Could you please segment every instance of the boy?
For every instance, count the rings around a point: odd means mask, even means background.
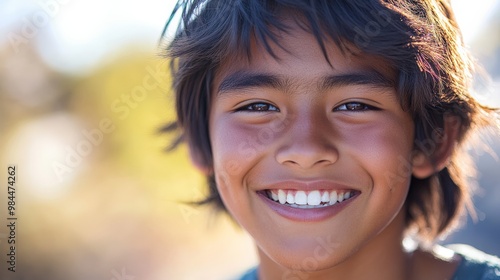
[[[471,197],[465,181],[466,168],[460,148],[473,129],[496,124],[495,111],[477,103],[468,93],[471,67],[449,4],[446,0],[339,1],[317,0],[216,0],[198,1],[179,1],[177,8],[182,8],[182,18],[177,34],[168,47],[168,54],[172,59],[178,125],[188,145],[194,164],[207,174],[211,193],[206,201],[226,210],[255,240],[260,260],[259,267],[250,271],[241,279],[500,279],[500,261],[471,248],[461,249],[460,253],[431,245],[434,240],[453,228]],[[418,248],[409,249],[402,245],[403,237],[411,235],[418,241]]]

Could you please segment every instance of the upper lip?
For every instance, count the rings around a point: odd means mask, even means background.
[[[293,190],[309,191],[316,190],[354,190],[359,191],[359,190],[347,185],[341,184],[334,182],[326,180],[318,180],[314,181],[308,181],[304,182],[298,181],[282,181],[275,183],[261,186],[260,190],[272,190],[274,189]]]

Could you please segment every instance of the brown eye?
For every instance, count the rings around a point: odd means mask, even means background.
[[[334,111],[359,111],[374,110],[378,110],[378,108],[359,102],[347,102],[349,103],[345,103],[335,108]]]
[[[271,111],[278,111],[279,113],[279,109],[276,107],[268,103],[260,102],[256,103],[253,103],[240,108],[236,111],[260,111],[264,112]]]

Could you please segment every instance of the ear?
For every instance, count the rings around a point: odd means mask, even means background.
[[[192,163],[196,168],[197,169],[205,175],[209,175],[212,174],[212,167],[210,167],[199,150],[193,147],[191,146],[193,145],[188,145],[189,155]]]
[[[459,117],[450,115],[444,115],[444,128],[441,134],[438,133],[428,140],[428,145],[421,145],[424,147],[419,147],[412,159],[412,170],[413,174],[416,178],[423,179],[427,178],[445,168],[448,164],[453,153],[460,134],[461,124]]]

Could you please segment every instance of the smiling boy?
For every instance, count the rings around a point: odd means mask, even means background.
[[[184,6],[180,29],[168,48],[168,55],[173,58],[174,84],[177,101],[178,124],[189,146],[193,162],[209,176],[211,196],[207,200],[226,210],[255,240],[260,260],[259,267],[249,272],[243,279],[500,279],[500,264],[496,258],[484,261],[469,257],[471,250],[461,254],[438,247],[441,252],[424,247],[452,228],[470,197],[462,170],[469,167],[462,163],[460,149],[464,139],[473,129],[494,123],[495,111],[482,106],[473,100],[468,91],[471,67],[447,1],[244,1],[181,1]],[[422,246],[410,251],[402,245],[403,238],[412,232]]]

